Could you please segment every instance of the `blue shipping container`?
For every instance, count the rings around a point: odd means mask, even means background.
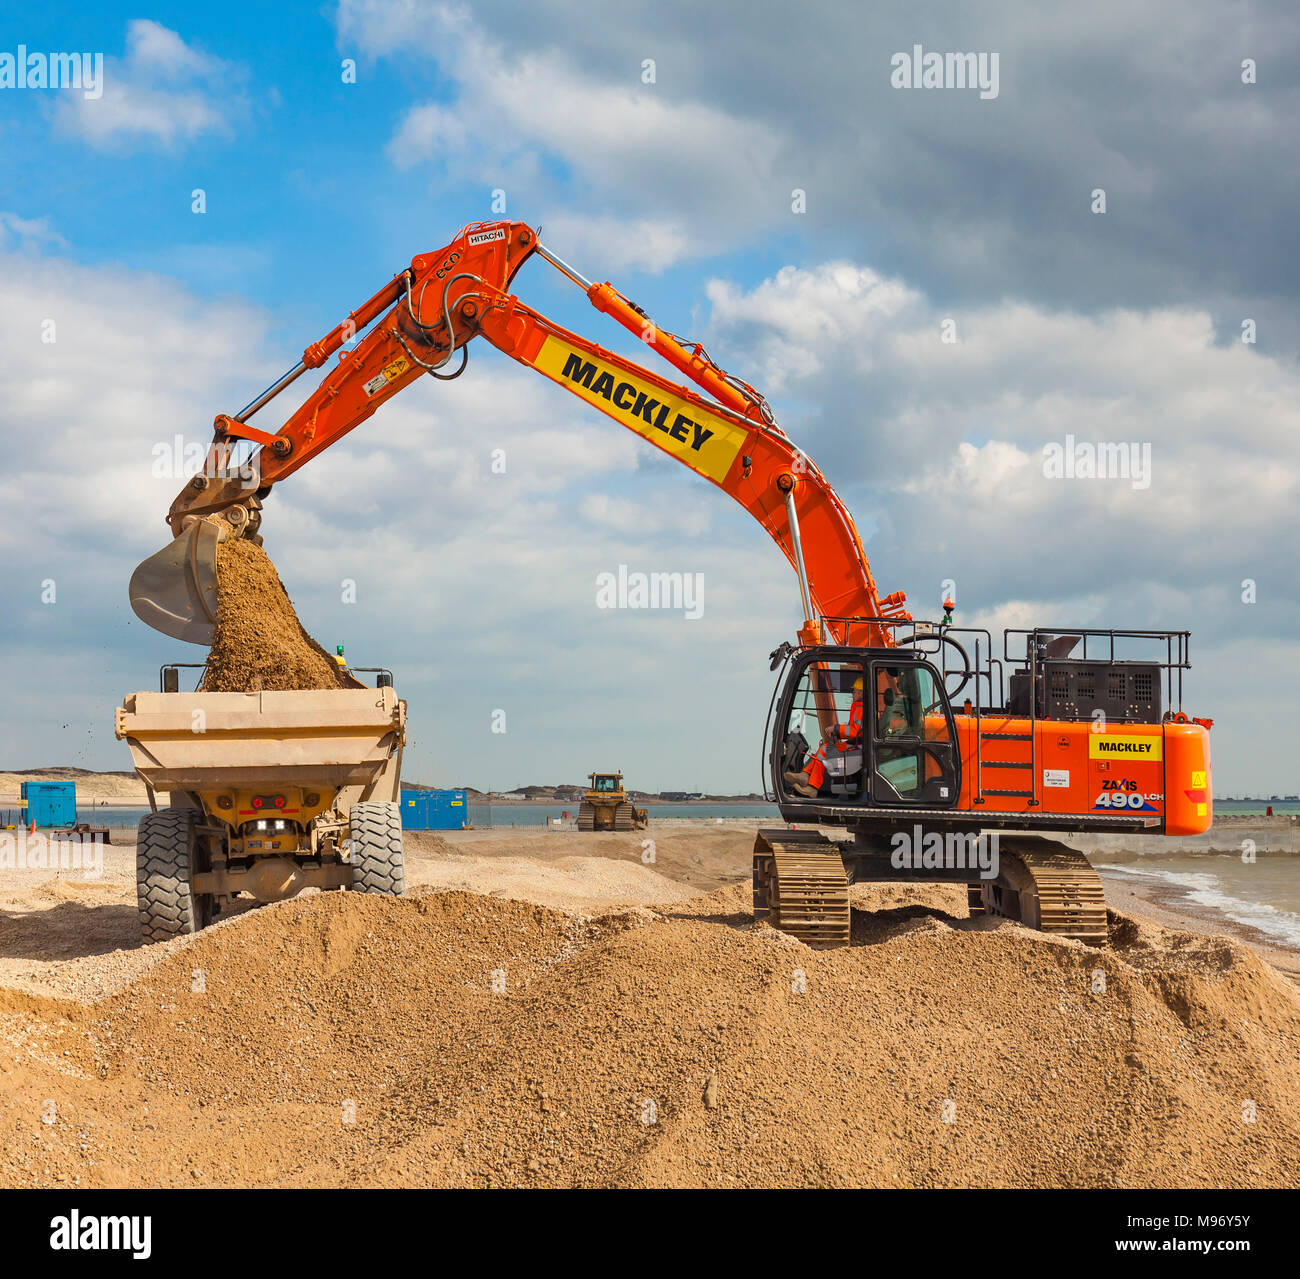
[[[424,798],[425,792],[403,789],[400,794],[399,807],[403,829],[426,829],[427,809]]]
[[[424,790],[402,789],[400,805],[403,828],[414,830],[458,830],[467,828],[469,809],[466,790]]]
[[[21,782],[21,796],[26,808],[26,823],[34,821],[39,828],[73,827],[76,823],[76,801],[75,782],[70,781],[54,782]]]

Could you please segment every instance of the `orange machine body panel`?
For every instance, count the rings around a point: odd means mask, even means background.
[[[1092,721],[1033,720],[996,714],[979,717],[955,717],[962,767],[960,810],[974,813],[999,811],[1078,816],[1137,816],[1153,820],[1152,833],[1199,834],[1208,829],[1212,821],[1209,733],[1195,723],[1134,724],[1110,723],[1098,732]]]

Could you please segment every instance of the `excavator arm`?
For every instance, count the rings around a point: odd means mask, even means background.
[[[703,348],[664,331],[609,283],[593,284],[546,250],[526,223],[500,222],[470,225],[442,250],[421,256],[305,353],[299,363],[235,416],[218,415],[207,463],[174,500],[167,517],[176,540],[138,567],[131,586],[132,605],[143,620],[176,637],[210,644],[215,616],[215,548],[219,536],[257,535],[263,501],[272,487],[371,416],[380,406],[425,373],[444,379],[459,376],[468,360],[468,344],[476,335],[568,390],[722,489],[748,510],[779,546],[799,577],[804,617],[800,641],[890,645],[889,625],[855,622],[850,636],[845,618],[906,619],[902,592],[880,598],[852,518],[822,473],[778,427],[765,400],[754,388],[721,370]],[[508,291],[519,268],[537,254],[584,291],[595,308],[617,319],[696,386],[681,385],[558,325]],[[263,432],[248,421],[308,369],[320,368],[333,357],[336,361],[300,408],[275,433]]]

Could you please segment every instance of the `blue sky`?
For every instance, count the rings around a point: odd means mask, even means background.
[[[143,19],[113,5],[88,15],[82,6],[55,5],[33,10],[18,29],[28,50],[97,49],[110,59],[109,78],[129,73],[128,23],[149,21],[175,34],[193,51],[220,64],[201,77],[183,75],[175,91],[202,96],[221,123],[167,138],[126,129],[95,146],[66,129],[51,128],[52,103],[40,100],[3,115],[8,210],[23,218],[46,219],[77,251],[78,260],[164,273],[201,298],[235,295],[268,308],[286,357],[295,356],[307,336],[324,330],[419,252],[438,247],[466,222],[492,217],[492,187],[477,181],[439,181],[427,167],[395,163],[388,150],[396,127],[414,103],[455,103],[461,91],[430,59],[369,55],[362,42],[340,38],[330,6],[293,3],[280,6],[238,5],[207,14],[186,5],[156,5]],[[537,181],[503,166],[499,181],[509,186],[507,215],[541,225],[576,192],[562,157],[542,157]],[[700,302],[698,266],[658,272],[623,272],[630,288],[687,330],[690,308]],[[802,237],[795,226],[764,244],[709,256],[713,270],[750,283],[799,256]],[[591,326],[593,319],[584,301],[548,271],[534,269],[527,282],[558,320]],[[204,190],[207,210],[200,220],[191,210],[191,191]],[[358,63],[355,83],[344,83],[341,65],[348,56]],[[629,76],[639,73],[639,62],[628,53]],[[581,246],[565,246],[577,262]]]
[[[83,260],[165,273],[201,297],[237,294],[269,308],[289,353],[369,293],[417,252],[444,242],[462,223],[489,215],[487,189],[437,191],[422,172],[398,169],[384,155],[396,121],[415,98],[437,100],[447,91],[433,65],[361,65],[355,85],[342,83],[342,54],[328,11],[316,5],[261,6],[253,3],[206,14],[186,5],[156,7],[148,19],[181,35],[188,46],[226,64],[198,84],[222,122],[189,138],[162,139],[127,130],[96,148],[77,135],[51,128],[48,102],[5,115],[6,166],[12,211],[28,218],[50,218]],[[28,49],[62,49],[73,43],[123,58],[130,12],[108,7],[93,16],[81,6],[52,5],[21,27]],[[206,192],[207,209],[201,220],[190,210],[195,187]]]
[[[152,448],[176,434],[205,441],[214,414],[236,410],[417,253],[437,248],[505,191],[507,216],[542,225],[545,242],[593,279],[611,279],[669,329],[703,338],[722,363],[762,388],[855,513],[882,589],[906,588],[919,615],[935,612],[943,581],[957,580],[959,620],[981,624],[1162,625],[1194,631],[1188,710],[1214,717],[1219,790],[1296,791],[1289,723],[1295,650],[1296,345],[1297,19],[1285,5],[1209,5],[1190,16],[1161,4],[1104,3],[1078,14],[1022,4],[857,7],[812,2],[795,23],[755,5],[433,4],[347,0],[338,5],[27,9],[0,25],[0,50],[101,51],[107,63],[104,98],[78,102],[74,91],[0,90],[0,425],[6,444],[2,641],[11,669],[30,672],[0,710],[8,768],[54,763],[125,767],[111,708],[178,650],[129,616],[124,591],[133,563],[159,544],[177,477],[150,475]],[[755,790],[770,651],[798,622],[798,595],[782,557],[740,510],[647,447],[490,350],[474,350],[467,377],[446,387],[424,380],[274,494],[266,516],[267,543],[309,629],[364,663],[392,665],[412,709],[411,777],[480,786],[569,781],[611,764],[648,789]],[[704,617],[596,610],[594,580],[618,568],[704,573]],[[999,52],[1000,94],[893,89],[889,58],[912,47]],[[1041,450],[1069,436],[1151,445],[1151,486],[1045,478]],[[628,352],[633,343],[547,267],[531,263],[516,288],[560,322]],[[507,477],[491,474],[492,448],[511,458]],[[340,603],[343,579],[359,582],[358,604]],[[510,712],[507,734],[488,730],[497,708]]]

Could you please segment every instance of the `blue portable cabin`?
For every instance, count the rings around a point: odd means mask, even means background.
[[[76,824],[76,790],[74,781],[32,781],[20,783],[20,796],[25,812],[25,822],[29,824],[34,821],[38,828],[73,828]]]
[[[427,797],[428,792],[421,790],[401,789],[399,805],[403,829],[427,829],[428,813]]]
[[[469,810],[466,789],[434,790],[402,789],[400,807],[403,828],[413,830],[464,830],[469,824]]]

